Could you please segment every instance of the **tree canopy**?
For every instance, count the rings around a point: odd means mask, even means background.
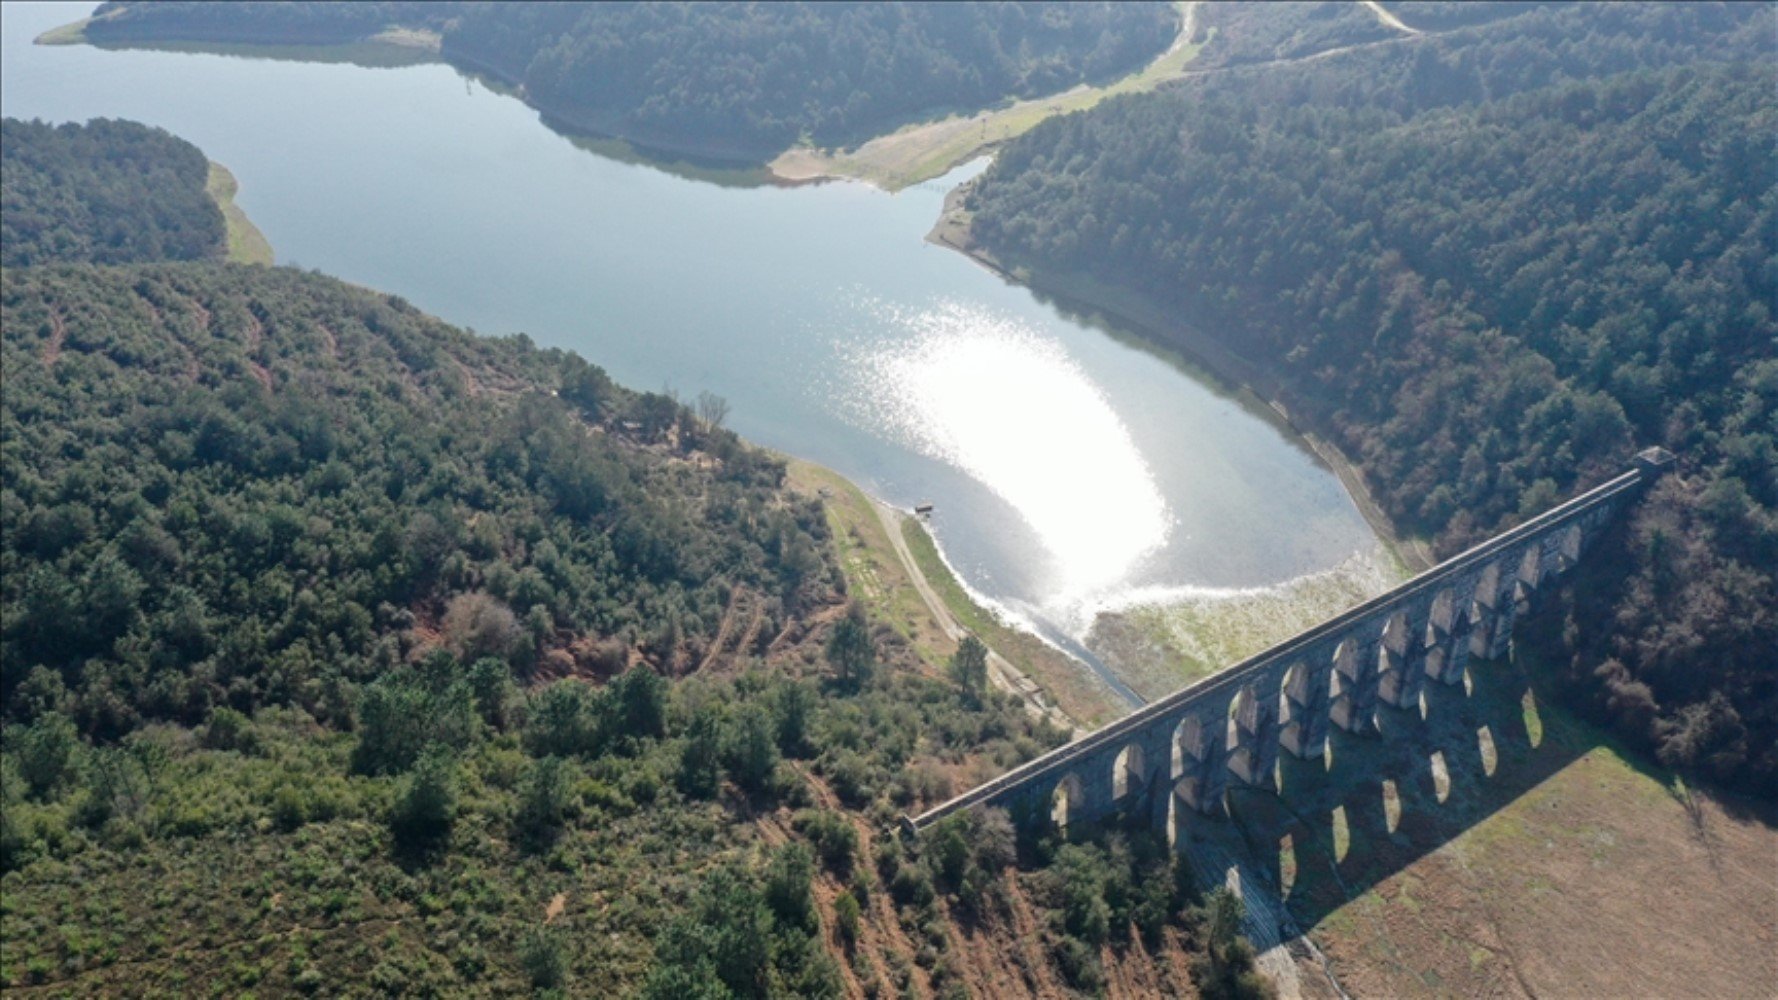
[[[316,3],[217,4],[184,2],[103,3],[85,32],[94,41],[187,40],[320,43],[350,41],[399,25],[438,33],[445,59],[523,86],[525,96],[558,123],[671,149],[750,159],[767,158],[806,137],[822,145],[858,142],[919,116],[987,106],[1004,98],[1036,96],[1130,72],[1163,51],[1173,39],[1178,20],[1168,4],[1000,2],[972,3]]]
[[[59,125],[8,118],[0,122],[0,264],[11,267],[56,261],[110,264],[157,260],[193,260],[220,257],[226,247],[223,213],[206,192],[209,161],[195,146],[162,130],[133,122],[104,119]]]
[[[974,241],[1009,264],[1090,277],[1155,303],[1281,378],[1291,407],[1339,437],[1395,523],[1451,554],[1621,469],[1636,447],[1662,443],[1681,455],[1681,474],[1655,491],[1583,577],[1568,625],[1527,645],[1571,680],[1577,699],[1639,743],[1722,781],[1769,792],[1778,778],[1778,687],[1770,668],[1778,637],[1778,341],[1778,84],[1769,50],[1775,10],[1768,5],[1584,6],[1509,10],[1492,22],[1434,38],[1288,65],[1215,73],[1170,92],[1110,101],[1091,112],[1050,121],[1007,147],[968,198]]]
[[[706,989],[750,996],[836,996],[840,977],[814,910],[812,849],[759,850],[756,824],[829,784],[865,813],[834,811],[806,829],[830,867],[852,863],[864,820],[940,802],[961,759],[1010,767],[1064,738],[1009,699],[960,699],[887,627],[879,642],[862,610],[847,618],[871,683],[855,686],[836,678],[822,655],[845,590],[820,506],[784,488],[784,465],[720,429],[720,408],[627,391],[578,356],[456,330],[397,299],[314,273],[194,261],[105,264],[33,262],[0,268],[0,707],[0,935],[7,942],[0,987],[38,985],[77,995],[186,994],[194,987],[285,995],[337,988],[393,994],[506,996],[530,988],[599,996]],[[167,246],[149,204],[131,206],[146,248]],[[84,132],[93,159],[139,131]],[[7,134],[7,154],[28,157],[43,128]],[[129,199],[178,198],[172,187],[132,185]],[[863,899],[872,884],[860,856],[850,889]],[[552,904],[539,925],[540,886],[560,886]],[[61,197],[42,185],[21,189],[26,200]]]

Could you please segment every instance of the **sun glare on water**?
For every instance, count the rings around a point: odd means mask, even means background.
[[[1099,389],[1057,342],[1039,336],[1018,324],[962,304],[946,303],[922,311],[891,311],[894,325],[907,334],[896,343],[875,345],[863,352],[857,369],[866,410],[924,453],[954,465],[989,488],[1013,508],[1043,543],[1054,569],[1051,593],[1045,603],[1066,602],[1120,583],[1144,555],[1164,544],[1172,526],[1165,502],[1122,420]]]

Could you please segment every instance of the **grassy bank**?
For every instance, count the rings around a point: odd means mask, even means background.
[[[85,29],[92,19],[87,18],[43,32],[34,39],[34,44],[43,45],[77,45],[86,43]]]
[[[239,188],[238,182],[228,169],[211,161],[205,190],[222,211],[227,227],[227,258],[230,262],[269,265],[274,264],[274,254],[269,242],[234,200]]]
[[[957,645],[931,617],[896,553],[892,543],[874,509],[874,502],[849,480],[827,468],[797,459],[788,459],[790,485],[803,494],[820,496],[826,513],[836,555],[845,574],[850,596],[864,605],[874,619],[889,623],[914,649],[922,661],[935,670],[941,668],[955,650]]]
[[[971,597],[944,562],[932,538],[918,520],[904,516],[902,523],[903,537],[921,571],[956,620],[1039,685],[1070,717],[1083,726],[1096,727],[1120,717],[1127,709],[1103,683],[1093,676],[1088,668],[1032,634],[1005,623],[993,610],[981,606]]]
[[[850,594],[867,608],[875,619],[891,624],[933,672],[940,672],[958,645],[929,610],[878,513],[878,504],[843,476],[823,467],[796,459],[788,459],[791,487],[822,499],[839,562],[846,575]],[[1039,687],[1046,698],[1080,726],[1095,726],[1123,714],[1121,705],[1083,665],[1034,636],[1007,624],[974,601],[945,564],[930,536],[913,518],[898,514],[890,520],[900,525],[905,545],[920,575],[955,621],[980,639]]]
[[[1019,136],[1052,116],[1086,110],[1115,95],[1146,92],[1179,77],[1204,45],[1189,43],[1194,30],[1193,3],[1180,3],[1181,31],[1171,48],[1141,70],[1103,87],[1081,85],[1057,95],[1009,102],[1004,107],[907,126],[893,133],[870,140],[854,150],[819,150],[800,146],[782,154],[770,164],[774,173],[785,180],[804,180],[820,177],[842,177],[862,180],[893,191],[936,177],[996,146]]]
[[[1292,915],[1326,954],[1340,983],[1352,996],[1751,996],[1778,980],[1778,961],[1771,949],[1747,946],[1778,934],[1778,888],[1769,869],[1778,841],[1771,808],[1701,794],[1557,706],[1535,684],[1536,664],[1474,662],[1471,693],[1435,685],[1430,719],[1389,710],[1383,723],[1391,741],[1338,736],[1328,772],[1287,761],[1283,802],[1244,792],[1234,805],[1246,843],[1268,845]]]

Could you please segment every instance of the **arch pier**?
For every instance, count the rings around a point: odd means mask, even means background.
[[[1331,724],[1351,733],[1376,734],[1379,704],[1419,711],[1427,682],[1452,685],[1462,682],[1472,656],[1493,661],[1508,654],[1515,622],[1537,590],[1568,572],[1626,504],[1675,460],[1663,449],[1648,449],[1620,476],[1426,571],[1392,590],[975,788],[903,823],[913,833],[956,811],[978,806],[1001,806],[1021,820],[1068,826],[1121,814],[1142,814],[1158,825],[1170,825],[1191,814],[1220,815],[1230,785],[1277,790],[1276,766],[1280,749],[1303,759],[1324,757]]]

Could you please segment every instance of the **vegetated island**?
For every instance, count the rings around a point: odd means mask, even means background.
[[[560,128],[624,138],[646,148],[713,159],[762,163],[802,141],[829,148],[860,142],[913,120],[1118,79],[1149,62],[1175,38],[1176,12],[1166,3],[1084,3],[1004,2],[961,4],[678,3],[638,4],[324,3],[235,4],[107,2],[79,27],[47,34],[45,42],[82,40],[101,45],[178,42],[341,45],[399,32],[437,42],[438,54],[456,66],[502,79]]]

